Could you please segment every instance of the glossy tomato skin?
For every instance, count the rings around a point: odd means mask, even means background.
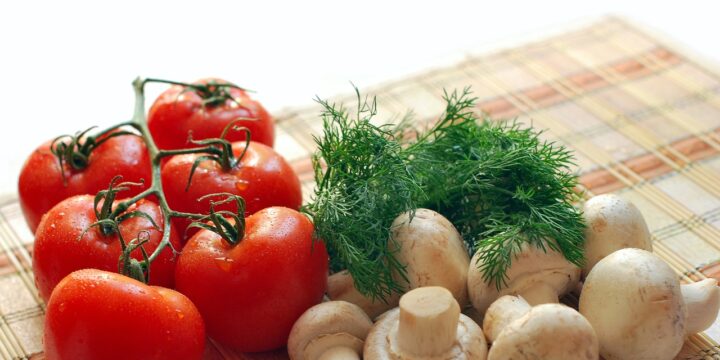
[[[113,178],[117,175],[123,176],[123,181],[138,182],[142,180],[147,181],[145,186],[131,187],[124,195],[133,196],[146,188],[151,178],[151,162],[145,144],[141,138],[133,135],[126,135],[111,138],[93,150],[90,154],[87,168],[80,170],[74,170],[68,164],[64,164],[64,171],[67,184],[64,184],[57,157],[50,152],[51,142],[47,142],[35,150],[26,161],[21,171],[18,184],[19,200],[23,213],[31,231],[35,231],[43,215],[59,202],[73,195],[86,194],[94,194],[107,188]]]
[[[59,283],[47,304],[44,337],[45,356],[49,360],[121,360],[135,359],[158,360],[198,360],[202,358],[205,340],[205,330],[202,318],[190,300],[178,292],[161,287],[149,286],[133,279],[115,273],[92,269],[85,269],[71,273]]]
[[[178,290],[188,296],[198,308],[205,321],[209,336],[224,345],[243,352],[265,351],[281,347],[286,344],[292,325],[305,310],[321,301],[327,285],[328,255],[324,244],[319,241],[313,243],[313,226],[309,219],[295,210],[279,207],[270,207],[246,218],[246,236],[237,246],[230,246],[216,234],[207,230],[201,230],[189,240],[179,258],[176,270],[176,285]]]
[[[300,183],[297,175],[285,159],[268,146],[251,141],[239,165],[227,172],[215,161],[205,161],[195,170],[190,187],[186,192],[187,181],[194,161],[202,155],[196,154],[175,155],[163,166],[161,174],[163,187],[168,203],[172,209],[178,211],[207,214],[209,207],[209,201],[196,201],[202,196],[213,193],[227,192],[244,197],[246,204],[246,216],[271,206],[282,206],[297,210],[302,205],[302,195]],[[189,221],[181,218],[173,219],[178,230],[184,233]],[[245,142],[237,142],[232,144],[234,156],[239,156],[245,147]],[[235,204],[227,204],[216,208],[237,212]],[[188,234],[195,233],[189,230]]]
[[[48,300],[54,287],[67,275],[74,271],[85,268],[94,268],[114,272],[118,272],[118,260],[121,253],[121,246],[116,234],[104,236],[98,227],[91,228],[80,238],[84,230],[97,220],[93,208],[94,197],[89,195],[77,195],[62,201],[50,210],[39,225],[36,235],[33,252],[33,267],[36,285],[43,300]],[[162,232],[155,229],[149,220],[141,217],[132,217],[120,223],[119,228],[124,240],[128,242],[136,238],[141,231],[147,231],[149,242],[143,246],[149,254],[156,249],[162,237]],[[174,272],[177,258],[167,246],[160,255],[152,264],[150,270],[150,284],[168,287],[174,287]],[[163,221],[160,208],[152,201],[143,199],[130,207],[128,211],[138,210],[146,213],[162,228]],[[176,231],[171,227],[170,241],[176,249],[180,249],[180,242]],[[134,259],[142,260],[142,253],[138,249],[131,254]]]
[[[189,132],[192,132],[192,139],[197,140],[219,137],[226,126],[231,122],[237,119],[246,118],[251,120],[242,120],[236,125],[246,127],[250,130],[252,140],[265,144],[272,147],[274,142],[274,121],[272,117],[260,103],[253,99],[243,90],[235,88],[227,88],[234,100],[228,99],[223,103],[218,105],[203,105],[203,99],[194,91],[181,86],[172,86],[158,97],[149,110],[148,119],[148,127],[158,147],[162,149],[175,149],[196,147],[188,141]],[[240,141],[246,138],[244,132],[230,131],[226,139],[230,141]],[[218,83],[227,83],[227,81],[209,78],[200,80],[194,83],[206,84],[209,80]]]

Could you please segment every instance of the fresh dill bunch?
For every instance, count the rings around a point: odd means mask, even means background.
[[[358,91],[358,107],[352,118],[344,108],[317,99],[322,106],[323,136],[314,138],[318,148],[312,159],[317,183],[313,199],[302,209],[314,219],[316,237],[326,242],[331,259],[331,271],[348,269],[359,292],[380,299],[403,290],[396,280],[405,276],[404,264],[399,264],[389,246],[392,221],[402,213],[422,207],[433,209],[448,218],[459,230],[471,253],[480,253],[480,269],[486,282],[494,282],[498,289],[504,284],[507,270],[523,243],[561,252],[570,261],[580,266],[583,261],[584,224],[580,213],[572,204],[579,198],[576,192],[577,178],[571,171],[572,154],[564,147],[539,139],[540,133],[515,122],[493,122],[486,118],[480,121],[473,112],[475,101],[467,90],[445,94],[446,110],[440,121],[428,130],[416,133],[414,140],[405,136],[409,131],[407,124],[376,126],[370,122],[377,113],[375,100],[362,100]]]
[[[461,93],[444,94],[447,105],[444,116],[434,127],[418,136],[417,140],[407,148],[414,175],[420,182],[427,198],[421,205],[443,214],[459,229],[471,253],[480,252],[480,269],[486,282],[494,282],[499,289],[505,283],[506,272],[523,243],[527,242],[543,249],[547,247],[560,252],[572,263],[579,265],[583,263],[584,224],[580,213],[572,204],[579,198],[576,192],[577,178],[570,170],[573,160],[571,152],[560,145],[541,140],[538,132],[531,128],[523,128],[517,122],[493,122],[486,118],[479,122],[473,112],[475,101],[467,88]]]
[[[316,238],[321,239],[326,243],[330,257],[330,267],[333,272],[347,269],[353,277],[356,287],[361,293],[383,299],[392,293],[401,291],[397,276],[405,277],[405,267],[396,260],[388,246],[392,221],[401,213],[415,210],[417,200],[422,198],[422,190],[410,170],[400,141],[404,127],[391,125],[377,126],[370,121],[377,113],[376,101],[361,98],[356,88],[358,99],[357,111],[353,117],[343,108],[317,98],[322,107],[323,135],[314,138],[318,148],[312,158],[316,184],[313,199],[302,209],[313,218]]]

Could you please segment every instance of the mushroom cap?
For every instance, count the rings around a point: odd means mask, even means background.
[[[561,304],[544,304],[533,307],[524,315],[512,322],[502,330],[490,349],[487,360],[495,360],[512,359],[516,360],[531,359],[576,360],[584,359],[591,360],[598,360],[598,340],[590,323],[579,313],[573,309]]]
[[[467,277],[470,258],[462,238],[454,226],[443,215],[428,209],[421,208],[415,210],[411,221],[409,213],[403,213],[394,220],[391,226],[392,238],[388,245],[391,249],[399,246],[395,255],[396,259],[406,266],[407,278],[406,291],[421,287],[432,286],[441,286],[449,290],[462,308],[468,303],[467,286]],[[398,277],[398,281],[405,282]]]
[[[521,297],[518,296],[504,295],[492,303],[488,309],[483,320],[482,327],[487,339],[489,343],[494,343],[501,333],[508,325],[529,312],[532,307]]]
[[[605,194],[596,196],[587,201],[584,206],[583,212],[586,225],[585,234],[585,252],[586,262],[583,268],[583,275],[586,276],[598,261],[617,250],[624,248],[637,248],[652,251],[651,237],[646,223],[642,214],[634,204],[619,196],[612,194]]]
[[[501,296],[506,295],[523,295],[523,292],[539,285],[548,287],[559,296],[566,294],[575,288],[579,280],[581,269],[571,263],[560,253],[553,250],[546,246],[546,251],[528,243],[524,243],[507,271],[507,286],[498,291],[494,283],[488,283],[483,280],[482,274],[479,270],[479,252],[474,255],[470,263],[470,268],[468,272],[468,292],[473,307],[483,315],[491,303]],[[530,299],[526,299],[531,305],[535,305]]]
[[[372,322],[365,312],[356,305],[343,301],[330,301],[315,305],[302,314],[293,326],[289,336],[287,348],[290,358],[294,360],[316,360],[306,357],[308,352],[316,353],[318,348],[323,346],[323,342],[330,344],[344,345],[356,348],[359,340],[361,350],[362,344],[372,326]]]
[[[430,331],[436,331],[439,337],[443,337],[442,330],[425,327],[429,320],[434,318],[443,323],[447,322],[436,317],[452,313],[457,321],[455,337],[448,349],[440,354],[418,356],[402,349],[400,330],[402,327],[400,323],[402,316],[400,307],[391,310],[382,315],[375,324],[366,338],[363,356],[365,360],[403,360],[418,359],[431,360],[435,359],[480,360],[486,359],[487,353],[487,346],[481,327],[467,316],[459,313],[459,309],[456,302],[449,312],[436,304],[426,304],[427,306],[418,310],[416,314],[407,316],[409,327],[422,324],[425,335]],[[412,291],[422,290],[428,288],[420,288]],[[401,298],[401,308],[404,302]],[[416,318],[420,323],[414,323]],[[405,297],[414,292],[409,292]]]
[[[387,296],[385,300],[371,298],[360,293],[354,285],[354,280],[348,271],[342,271],[333,274],[328,277],[328,295],[331,300],[345,301],[359,306],[372,319],[397,306],[400,298],[401,294],[397,293],[393,293]]]
[[[673,359],[683,346],[685,332],[685,306],[682,300],[680,285],[677,276],[669,266],[658,257],[647,251],[639,249],[627,248],[616,251],[598,262],[587,276],[579,301],[579,310],[592,325],[598,335],[601,355],[608,360],[618,359],[649,360]]]

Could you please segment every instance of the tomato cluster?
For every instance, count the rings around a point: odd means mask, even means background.
[[[299,179],[287,162],[273,149],[274,123],[267,111],[241,88],[220,79],[206,79],[190,84],[175,83],[155,101],[147,117],[138,113],[132,121],[92,135],[84,132],[45,143],[29,156],[19,178],[20,203],[29,227],[34,231],[33,268],[40,297],[47,302],[44,342],[47,359],[199,359],[203,354],[206,334],[219,343],[240,351],[264,351],[284,346],[294,321],[308,308],[321,301],[327,285],[328,254],[323,243],[313,238],[313,223],[298,211],[302,202]],[[145,82],[168,82],[150,79],[134,84],[141,103]]]

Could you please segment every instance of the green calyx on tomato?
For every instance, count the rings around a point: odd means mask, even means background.
[[[238,119],[229,123],[223,130],[219,138],[213,138],[195,141],[191,139],[190,142],[195,145],[205,146],[201,150],[207,154],[199,157],[195,160],[191,168],[186,187],[186,191],[190,187],[194,173],[199,165],[205,160],[213,161],[219,164],[224,171],[228,171],[237,166],[241,161],[246,152],[250,142],[251,136],[250,130],[245,127],[236,126],[236,124],[245,119]],[[235,158],[231,143],[225,139],[230,130],[241,131],[246,133],[245,147],[241,153]],[[161,151],[161,156],[167,156],[177,154],[183,154],[187,151],[171,151]]]
[[[118,224],[126,219],[133,217],[143,217],[150,221],[153,226],[159,230],[159,228],[153,219],[148,215],[141,211],[135,211],[125,212],[128,208],[127,204],[121,204],[112,208],[118,192],[129,190],[131,186],[143,186],[143,183],[136,183],[128,182],[116,183],[123,178],[119,175],[113,178],[109,184],[108,189],[99,191],[94,198],[95,212],[97,220],[91,226],[98,226],[103,234],[107,236],[118,232]],[[125,247],[125,241],[120,237],[121,244]]]
[[[67,180],[63,171],[64,163],[68,164],[73,170],[81,170],[87,168],[89,161],[90,153],[99,146],[113,137],[128,135],[137,135],[136,133],[128,131],[116,131],[116,129],[125,124],[121,124],[112,127],[92,136],[87,135],[94,127],[91,127],[83,131],[79,131],[74,135],[62,135],[54,138],[50,146],[50,150],[57,158],[64,184],[67,185]]]
[[[137,238],[130,241],[127,246],[123,250],[118,262],[118,272],[121,274],[144,283],[148,283],[149,273],[149,268],[146,268],[143,263],[131,257],[132,252],[139,248],[139,249],[146,264],[148,261],[148,256],[146,251],[143,246],[145,244],[149,242],[149,234],[145,231],[139,233]]]
[[[229,122],[242,119],[241,126],[248,128],[252,134],[253,140],[272,147],[274,142],[274,120],[261,103],[251,97],[247,91],[222,79],[214,78],[206,78],[190,83],[185,83],[147,78],[146,82],[159,82],[173,85],[159,96],[150,107],[147,118],[147,125],[157,146],[164,150],[197,147],[190,140],[190,134],[194,140],[218,138]],[[230,142],[247,140],[246,134],[242,132],[231,133],[227,138]]]
[[[148,230],[139,230],[137,237],[129,242],[125,241],[119,228],[121,222],[134,217],[140,217],[148,220],[153,229],[160,231],[160,227],[150,215],[140,210],[127,211],[128,203],[121,203],[112,208],[118,192],[127,190],[132,186],[142,186],[142,183],[125,182],[116,184],[122,177],[117,176],[111,180],[107,190],[99,191],[94,198],[94,210],[97,221],[93,223],[80,234],[80,240],[91,227],[98,227],[102,235],[107,236],[116,235],[122,250],[118,263],[118,272],[122,274],[147,284],[149,277],[150,261],[143,245],[149,242],[150,235]],[[139,261],[131,257],[132,252],[137,249],[141,251],[144,262]],[[169,245],[173,253],[177,253],[171,242]]]
[[[214,232],[231,245],[236,245],[243,239],[245,231],[245,220],[244,216],[245,210],[245,202],[243,198],[234,194],[228,193],[217,193],[205,195],[197,200],[200,201],[214,197],[225,196],[224,200],[210,201],[210,207],[209,214],[202,218],[190,224],[189,227],[204,229]],[[225,210],[216,211],[216,206],[232,202],[236,203],[237,213]]]
[[[65,136],[46,142],[35,149],[25,161],[18,180],[19,201],[25,218],[31,231],[35,232],[44,214],[64,199],[77,195],[94,194],[106,188],[113,177],[121,175],[125,181],[140,182],[151,179],[151,160],[145,142],[131,127],[129,123],[121,123],[91,135],[83,131],[74,136]],[[145,190],[144,186],[132,188],[123,194],[133,196]]]
[[[219,81],[215,79],[210,79],[204,82],[192,83],[188,83],[159,79],[148,78],[145,82],[150,82],[165,83],[185,87],[181,94],[189,91],[196,93],[202,100],[203,107],[210,107],[219,106],[229,101],[237,103],[238,101],[233,95],[230,89],[235,89],[243,91],[248,91],[248,90],[232,83],[223,81]]]

